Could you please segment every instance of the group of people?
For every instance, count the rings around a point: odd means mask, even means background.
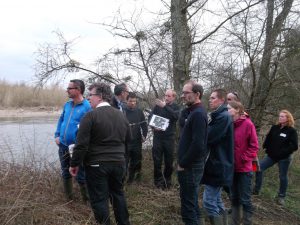
[[[84,83],[80,80],[70,80],[67,90],[68,95],[71,100],[65,104],[55,132],[55,140],[58,146],[65,194],[70,201],[73,197],[72,182],[72,176],[76,176],[83,200],[90,202],[97,223],[110,225],[109,202],[111,202],[117,224],[130,225],[128,210],[123,188],[126,180],[128,184],[141,181],[142,144],[146,139],[148,131],[148,123],[155,116],[163,119],[168,125],[164,128],[150,124],[153,134],[153,144],[152,151],[154,171],[154,184],[157,188],[166,189],[172,187],[172,176],[174,168],[175,142],[178,141],[177,154],[177,176],[180,187],[181,215],[185,225],[203,225],[207,216],[211,224],[228,224],[227,213],[222,200],[222,190],[226,189],[229,193],[232,209],[232,224],[252,224],[253,207],[251,201],[251,194],[258,194],[262,185],[262,172],[278,162],[280,174],[280,186],[278,195],[280,203],[284,202],[288,183],[287,174],[292,154],[298,147],[297,133],[294,127],[294,121],[292,115],[286,110],[280,111],[278,124],[273,126],[269,132],[263,145],[266,150],[266,156],[260,163],[260,171],[256,173],[256,183],[253,191],[251,183],[253,174],[252,161],[256,159],[259,148],[257,134],[254,126],[235,92],[229,93],[222,89],[213,90],[209,98],[210,113],[208,115],[202,102],[203,88],[200,84],[192,80],[187,81],[183,86],[181,98],[185,105],[182,111],[176,102],[176,92],[170,89],[165,92],[164,100],[157,99],[147,121],[142,110],[137,107],[137,96],[129,91],[128,86],[124,83],[116,85],[113,94],[109,85],[104,83],[96,83],[91,85],[86,100],[83,96],[85,88]],[[200,185],[204,185],[203,200],[203,207],[199,207],[198,198]],[[179,139],[176,138],[177,121],[180,129]]]

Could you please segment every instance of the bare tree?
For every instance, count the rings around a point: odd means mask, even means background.
[[[36,58],[36,63],[34,67],[35,71],[35,76],[37,79],[37,84],[42,86],[50,80],[55,78],[60,79],[64,78],[71,73],[82,71],[87,73],[87,74],[95,76],[99,79],[110,83],[114,83],[118,82],[109,74],[100,74],[96,72],[91,69],[86,67],[72,57],[71,53],[72,51],[72,47],[76,39],[69,41],[65,39],[63,33],[60,31],[53,32],[57,35],[58,39],[58,43],[56,44],[45,43],[39,47],[35,54]]]

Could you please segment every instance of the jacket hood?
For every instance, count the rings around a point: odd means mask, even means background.
[[[249,119],[249,115],[247,114],[243,114],[245,115],[241,115],[240,118],[235,121],[234,122],[234,127],[238,127],[247,119]]]

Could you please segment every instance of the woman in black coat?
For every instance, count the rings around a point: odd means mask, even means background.
[[[262,170],[256,173],[256,180],[254,189],[252,194],[259,194],[262,185],[263,173],[265,170],[277,163],[279,168],[279,173],[280,185],[278,193],[278,203],[282,205],[284,204],[284,200],[286,195],[286,191],[288,186],[288,169],[291,162],[291,157],[292,153],[298,149],[298,137],[296,129],[294,127],[294,120],[292,115],[288,110],[283,110],[279,112],[279,117],[277,125],[273,125],[268,133],[264,142],[263,147],[266,151],[266,155],[260,163],[260,169]]]

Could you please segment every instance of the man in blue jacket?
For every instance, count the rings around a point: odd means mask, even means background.
[[[79,125],[81,119],[87,112],[91,110],[90,103],[82,96],[85,90],[85,86],[82,80],[75,79],[70,81],[67,90],[68,96],[71,100],[65,103],[62,113],[58,121],[57,128],[55,134],[55,142],[60,147],[58,151],[61,165],[61,172],[63,180],[64,191],[67,199],[70,200],[73,198],[72,177],[69,172],[70,160],[69,146],[76,143],[76,137]],[[81,168],[76,178],[77,181],[80,187],[81,194],[84,201],[88,201],[88,197],[85,185],[85,178],[83,169]]]
[[[200,211],[198,203],[198,195],[200,183],[204,169],[205,160],[207,156],[207,128],[208,124],[206,111],[201,102],[201,98],[203,94],[203,89],[201,85],[191,80],[192,81],[187,81],[183,88],[182,95],[183,100],[188,107],[182,111],[179,121],[181,132],[178,150],[178,163],[177,167],[178,181],[180,185],[181,213],[182,219],[185,225],[198,224],[204,224],[204,215]]]
[[[203,205],[209,217],[211,224],[223,224],[223,219],[226,219],[226,212],[221,197],[222,187],[226,186],[230,188],[233,178],[233,171],[234,167],[233,160],[233,126],[232,119],[228,112],[226,102],[226,91],[222,89],[216,89],[211,94],[209,100],[209,105],[211,110],[208,128],[208,146],[209,156],[206,163],[202,181],[205,185],[203,196]]]

